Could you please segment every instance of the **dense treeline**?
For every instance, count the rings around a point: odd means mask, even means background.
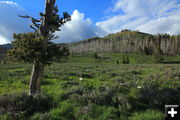
[[[136,31],[122,30],[122,31],[115,34],[111,34],[103,38],[99,38],[97,37],[89,39],[75,43],[70,44],[70,46],[71,52],[80,53],[81,53],[89,51],[93,51],[100,52],[98,51],[113,52],[132,53],[141,53],[152,54],[153,52],[154,49],[155,51],[156,44],[159,44],[160,48],[161,49],[163,54],[174,55],[179,54],[180,50],[180,35],[173,35],[163,34],[153,35],[140,32]]]

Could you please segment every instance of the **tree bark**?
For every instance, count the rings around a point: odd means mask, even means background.
[[[29,95],[32,95],[40,93],[41,89],[41,83],[43,75],[43,66],[35,62],[33,65],[31,76],[30,80],[29,91]]]
[[[46,0],[45,7],[45,14],[44,12],[45,15],[42,20],[41,26],[40,26],[39,30],[39,34],[44,37],[43,46],[43,48],[46,55],[47,47],[48,40],[49,30],[49,23],[51,19],[53,12],[54,7],[56,0]]]
[[[38,35],[44,37],[44,40],[42,41],[43,47],[44,48],[42,48],[45,55],[48,53],[46,53],[47,51],[47,47],[49,31],[49,22],[51,19],[53,12],[54,7],[56,0],[46,0],[45,7],[45,14],[44,12],[45,16],[42,19],[41,25],[38,31]],[[40,63],[34,62],[32,70],[30,82],[30,86],[29,86],[30,88],[29,95],[33,95],[39,93],[41,88],[41,83],[43,76],[44,66],[39,64]]]

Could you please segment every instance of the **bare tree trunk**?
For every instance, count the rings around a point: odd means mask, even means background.
[[[33,95],[39,93],[40,93],[41,89],[41,83],[43,75],[43,66],[35,62],[33,65],[31,76],[30,80],[29,91],[29,95]]]
[[[39,34],[43,36],[44,38],[43,44],[43,48],[46,55],[47,47],[48,40],[49,30],[49,22],[51,19],[53,12],[54,7],[56,0],[46,0],[45,5],[45,14],[44,12],[45,15],[42,20],[42,22],[39,30]]]

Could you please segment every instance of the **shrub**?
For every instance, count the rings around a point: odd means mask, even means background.
[[[74,110],[74,106],[71,104],[66,102],[62,102],[58,107],[59,108],[52,109],[50,112],[50,116],[51,120],[74,120],[75,119]]]
[[[158,109],[162,111],[164,110],[164,105],[178,104],[180,100],[180,88],[175,89],[169,88],[165,88],[161,89],[156,86],[148,86],[140,90],[139,94],[138,95],[138,99],[133,99],[132,98],[131,103],[133,106],[134,110],[138,110],[141,109],[143,110],[147,108],[156,109]]]
[[[0,115],[0,120],[14,120],[14,118],[13,118],[7,114],[2,114],[4,115]]]
[[[153,54],[154,60],[156,63],[160,63],[164,61],[164,59],[160,53],[156,52]]]
[[[117,64],[120,64],[120,62],[118,58],[116,61]]]
[[[59,104],[57,108],[52,109],[47,113],[48,112],[44,113],[37,113],[30,118],[30,120],[74,120],[75,118],[74,110],[74,106],[72,104],[65,102],[63,102]]]
[[[95,51],[94,56],[95,58],[99,58],[97,51],[96,53]]]
[[[79,85],[79,82],[73,81],[67,81],[63,83],[62,86],[64,88],[73,87],[71,86]]]
[[[155,48],[155,49],[153,53],[154,61],[157,63],[162,63],[160,62],[164,61],[164,59],[162,55],[163,52],[162,51],[160,47],[160,45],[157,45]]]
[[[52,120],[50,118],[50,114],[48,113],[37,113],[31,117],[30,120]]]
[[[132,120],[164,120],[164,114],[161,112],[154,110],[147,110],[144,112],[139,112],[133,113],[133,116],[129,119]]]
[[[54,103],[51,97],[46,96],[41,94],[39,95],[34,96],[30,96],[25,93],[22,93],[18,94],[5,94],[1,96],[0,97],[0,115],[7,113],[12,117],[17,119],[22,116],[28,117],[36,112],[45,112],[47,111],[54,106]]]
[[[118,93],[124,92],[122,88],[115,86],[111,87],[111,88],[103,86],[100,86],[94,89],[81,88],[79,92],[79,88],[63,95],[64,100],[66,100],[68,99],[69,101],[77,104],[78,103],[84,106],[88,105],[90,103],[98,105],[106,106],[110,106],[121,109],[122,110],[129,110],[131,107],[126,96],[122,94],[120,94]]]
[[[122,63],[125,64],[129,64],[130,60],[129,62],[129,57],[127,56],[123,56],[123,60]]]
[[[94,54],[94,58],[99,59],[110,59],[110,57],[103,54],[102,54],[95,52]]]
[[[147,55],[152,55],[154,51],[152,47],[144,47],[144,53]]]
[[[92,79],[94,77],[93,73],[84,73],[80,76],[82,76],[82,78],[88,78]]]
[[[91,103],[90,103],[86,106],[81,108],[77,116],[79,119],[84,120],[93,120],[91,119],[98,120],[115,120],[119,118],[120,114],[118,110],[119,109],[113,108],[115,107],[106,106],[102,106]]]

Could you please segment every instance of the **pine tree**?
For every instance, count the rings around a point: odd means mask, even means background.
[[[57,31],[60,31],[60,27],[65,23],[71,19],[70,15],[66,12],[63,13],[63,17],[58,16],[58,8],[55,4],[56,0],[46,0],[45,6],[46,5],[44,13],[40,13],[40,19],[38,20],[30,16],[19,16],[25,18],[30,18],[32,22],[30,26],[31,28],[35,30],[35,31],[36,32],[32,33],[14,34],[14,38],[15,40],[11,43],[13,44],[13,48],[9,53],[10,56],[16,58],[17,60],[21,60],[25,62],[32,63],[33,63],[33,66],[30,81],[30,89],[29,94],[32,95],[39,93],[41,89],[41,82],[43,77],[44,69],[45,65],[46,65],[50,64],[54,55],[54,53],[57,53],[58,48],[54,46],[57,46],[51,42],[49,41],[58,37],[53,34]]]

